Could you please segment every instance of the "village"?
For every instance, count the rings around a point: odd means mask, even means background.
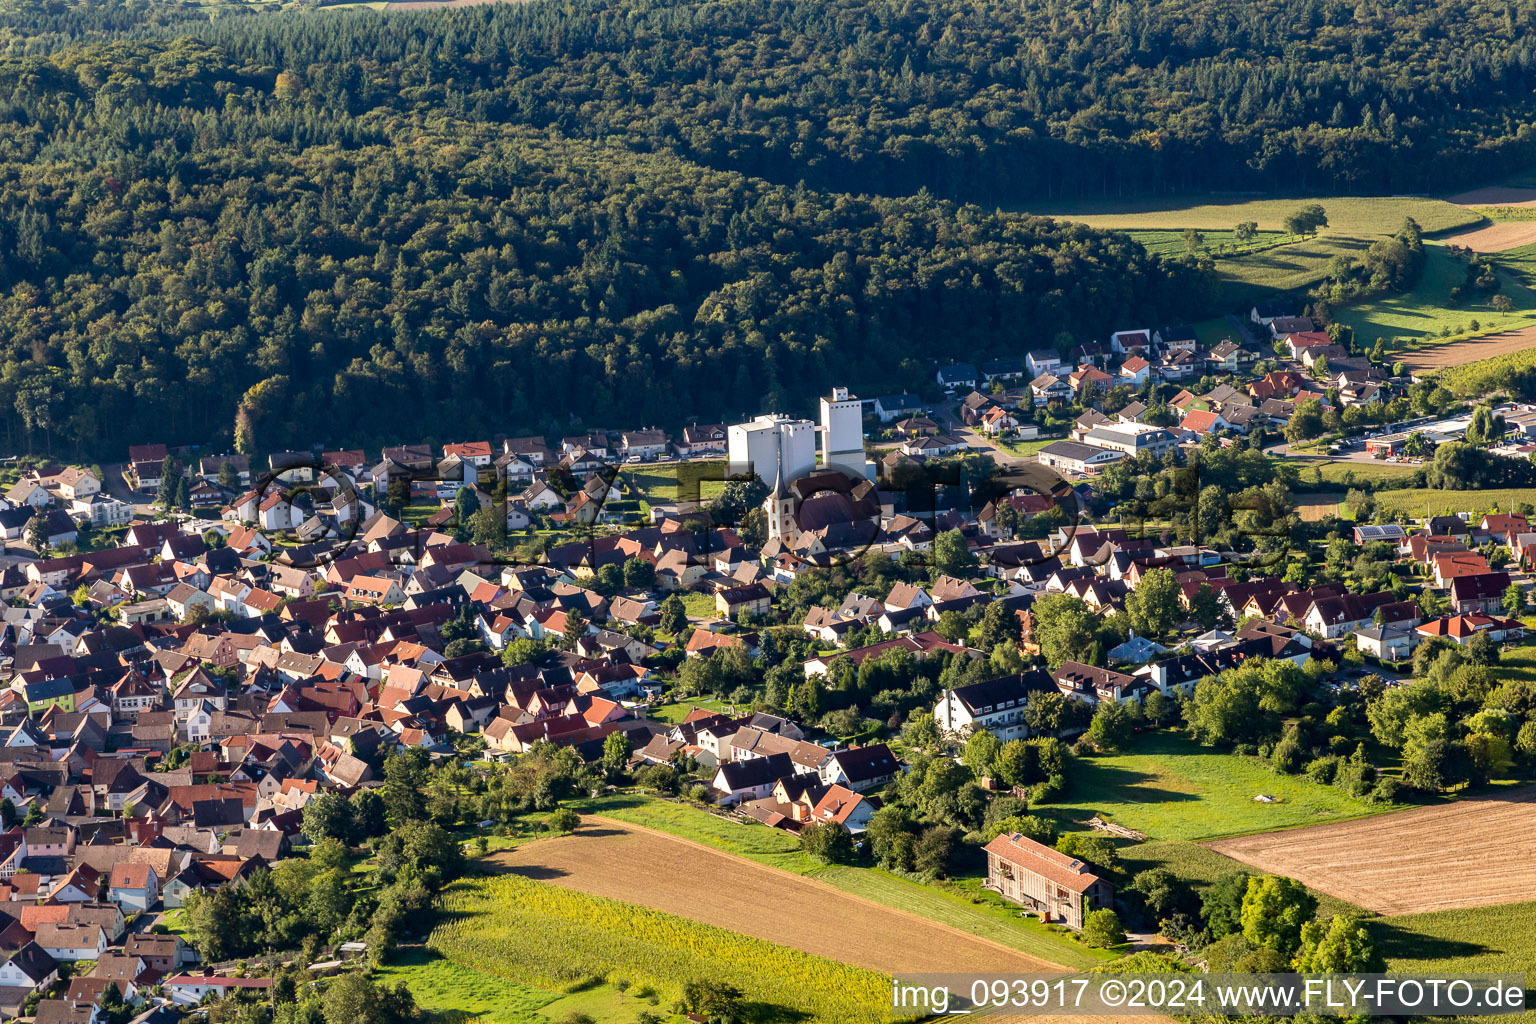
[[[1068,741],[1079,754],[1114,749],[1113,731],[1199,718],[1203,687],[1255,667],[1280,666],[1341,708],[1411,682],[1427,648],[1487,666],[1524,637],[1536,536],[1530,505],[1484,513],[1299,524],[1281,494],[1262,525],[1235,498],[1264,484],[1218,476],[1216,458],[1268,460],[1311,442],[1367,460],[1432,457],[1437,446],[1476,440],[1492,458],[1528,461],[1536,409],[1404,408],[1423,385],[1359,357],[1286,307],[1255,307],[1241,337],[1204,351],[1190,328],[1118,331],[1103,345],[1029,352],[1023,361],[937,368],[938,394],[860,397],[839,386],[820,399],[819,421],[768,412],[743,423],[497,439],[246,456],[132,445],[116,482],[94,467],[33,464],[6,490],[0,706],[0,1012],[45,1022],[97,1022],[105,998],[148,1020],[233,993],[266,992],[274,978],[215,964],[171,926],[178,911],[309,850],[307,806],[383,786],[386,762],[417,750],[438,764],[466,758],[486,771],[555,748],[632,773],[663,765],[697,780],[688,798],[716,812],[801,836],[836,828],[858,845],[922,748],[963,754],[984,791],[1035,803],[1064,787],[1067,768],[1018,773],[976,746]],[[1028,914],[1076,932],[1116,906],[1116,885],[1087,858],[1006,826],[985,842],[985,887]],[[1136,520],[1107,488],[1126,466],[1165,483]],[[1251,538],[1278,523],[1290,530],[1281,549]],[[1406,778],[1454,781],[1443,763]],[[354,940],[330,955],[361,957],[368,945]],[[1202,475],[1191,488],[1175,478],[1194,465]]]

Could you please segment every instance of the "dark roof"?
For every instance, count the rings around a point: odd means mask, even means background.
[[[952,693],[973,713],[982,708],[994,708],[1012,703],[1023,704],[1030,693],[1038,692],[1047,693],[1058,692],[1055,684],[1047,672],[1037,669],[956,688]]]
[[[896,774],[899,763],[884,743],[836,751],[832,755],[852,783]]]
[[[721,765],[719,771],[727,792],[733,792],[769,784],[780,778],[794,774],[794,766],[788,754],[780,752],[761,758],[731,762]]]

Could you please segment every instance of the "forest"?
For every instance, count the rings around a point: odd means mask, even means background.
[[[424,13],[217,10],[217,17],[153,0],[0,8],[0,402],[6,450],[117,459],[127,443],[229,444],[237,418],[252,451],[555,430],[577,414],[600,426],[673,425],[772,409],[803,412],[833,382],[874,394],[930,380],[933,360],[981,360],[1206,311],[1212,283],[1200,266],[1153,257],[1124,236],[1003,211],[998,203],[1035,196],[1230,187],[1419,189],[1509,166],[1528,156],[1532,4],[1120,3],[875,0],[509,4]]]

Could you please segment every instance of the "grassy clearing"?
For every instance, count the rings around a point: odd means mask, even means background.
[[[736,986],[750,999],[822,1021],[879,1021],[888,1019],[889,982],[881,975],[677,916],[512,875],[459,881],[444,895],[444,922],[434,930],[429,944],[450,960],[536,987],[577,989],[583,980],[625,978],[639,989],[650,988],[666,1003],[677,997],[687,979],[708,978]]]
[[[1236,340],[1239,333],[1230,320],[1224,317],[1216,317],[1193,323],[1198,341],[1202,347],[1209,349],[1225,340]]]
[[[1512,488],[1469,491],[1455,491],[1424,488],[1404,488],[1378,491],[1373,496],[1379,507],[1389,513],[1401,513],[1414,517],[1423,517],[1427,510],[1430,515],[1452,514],[1460,512],[1481,513],[1492,511],[1510,511],[1517,502],[1536,504],[1536,488]]]
[[[1349,460],[1332,460],[1300,463],[1300,479],[1303,484],[1317,481],[1313,470],[1321,471],[1321,480],[1332,483],[1343,483],[1386,480],[1409,476],[1418,468],[1413,465],[1373,461],[1365,462]],[[1283,459],[1276,459],[1279,464],[1295,464]]]
[[[1527,644],[1508,649],[1502,653],[1497,672],[1499,680],[1536,681],[1536,645]]]
[[[624,795],[591,801],[588,810],[688,839],[749,860],[819,880],[852,895],[949,925],[1039,958],[1071,967],[1086,967],[1109,957],[1083,946],[1035,920],[1024,917],[992,893],[960,893],[910,880],[878,869],[844,866],[829,867],[801,851],[798,840],[784,831],[724,818],[681,803]]]
[[[1258,297],[1303,290],[1316,284],[1326,276],[1331,262],[1337,256],[1360,259],[1374,239],[1367,236],[1330,234],[1261,252],[1218,261],[1216,271],[1218,279],[1217,298],[1223,307],[1233,307]]]
[[[1284,219],[1304,203],[1319,202],[1328,214],[1330,234],[1371,236],[1395,233],[1407,217],[1413,217],[1428,234],[1474,225],[1482,215],[1442,200],[1389,197],[1308,197],[1214,200],[1209,196],[1183,197],[1037,205],[1028,212],[1081,222],[1100,228],[1184,230],[1187,226],[1210,232],[1233,228],[1238,222],[1256,221],[1261,231],[1283,232]]]
[[[1063,802],[1032,810],[1055,819],[1064,830],[1076,830],[1094,814],[1143,832],[1151,838],[1199,840],[1362,817],[1395,808],[1358,801],[1337,788],[1315,784],[1302,777],[1279,775],[1258,759],[1211,752],[1179,734],[1159,732],[1142,735],[1133,751],[1116,755],[1085,758],[1075,764]],[[1275,804],[1254,801],[1260,794],[1277,798]]]
[[[1476,318],[1482,331],[1518,329],[1536,323],[1536,294],[1516,275],[1503,272],[1500,292],[1514,301],[1514,310],[1507,314],[1495,312],[1484,298],[1454,306],[1450,297],[1451,289],[1465,282],[1465,262],[1451,255],[1446,246],[1432,243],[1425,246],[1426,261],[1424,272],[1418,284],[1406,293],[1366,301],[1337,311],[1335,319],[1354,328],[1359,339],[1368,345],[1378,338],[1408,338],[1421,344],[1441,341],[1442,331],[1454,335],[1471,330],[1471,321]]]
[[[712,460],[628,468],[624,469],[622,475],[638,488],[647,503],[673,503],[685,501],[706,501],[720,494],[724,485],[723,475],[726,462]]]
[[[449,1022],[475,1019],[491,1024],[527,1024],[544,1019],[536,1013],[559,998],[559,994],[486,973],[446,958],[431,949],[413,948],[400,951],[393,962],[376,970],[377,979],[390,984],[404,981],[420,1006],[431,1014],[435,1022]]]
[[[686,592],[681,595],[686,613],[691,617],[696,618],[711,619],[717,617],[717,608],[713,596],[706,594],[694,592]]]

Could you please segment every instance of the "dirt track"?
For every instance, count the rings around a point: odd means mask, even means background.
[[[1406,914],[1536,900],[1536,787],[1527,787],[1490,798],[1460,801],[1348,822],[1214,841],[1205,846],[1263,870],[1295,877],[1313,888],[1383,914]]]
[[[1496,253],[1536,243],[1536,221],[1507,221],[1474,228],[1458,233],[1441,237],[1437,240],[1450,245],[1464,246],[1480,253]]]
[[[1536,346],[1536,326],[1428,347],[1420,350],[1392,354],[1392,359],[1403,363],[1410,372],[1440,369],[1525,350]]]

